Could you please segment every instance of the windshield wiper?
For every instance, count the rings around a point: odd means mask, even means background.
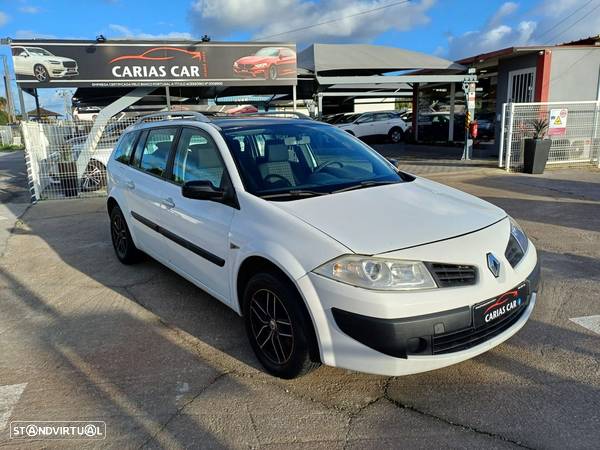
[[[395,184],[399,181],[375,181],[371,180],[369,181],[363,181],[356,185],[354,185],[333,191],[332,193],[337,193],[366,188],[375,186],[391,184]]]
[[[308,190],[290,190],[290,191],[279,193],[261,195],[261,198],[266,199],[271,199],[289,197],[297,197],[297,198],[318,196],[325,195],[329,194],[329,192],[323,192]]]

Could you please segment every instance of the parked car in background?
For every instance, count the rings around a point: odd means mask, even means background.
[[[266,47],[259,50],[253,55],[242,57],[235,61],[233,65],[233,73],[240,78],[261,78],[275,80],[281,77],[295,77],[296,61],[296,54],[292,49],[285,47]]]
[[[478,140],[486,141],[491,140],[495,138],[495,120],[496,114],[493,112],[484,112],[476,114],[476,119],[478,127]]]
[[[430,142],[448,142],[450,119],[450,114],[447,112],[429,112],[419,114],[417,123],[418,129],[418,137],[419,141]],[[454,131],[454,141],[464,141],[465,128],[465,116],[461,114],[455,114],[453,127]]]
[[[284,379],[300,376],[321,364],[391,376],[429,371],[470,359],[506,341],[527,323],[536,303],[540,270],[536,250],[518,224],[498,207],[458,190],[401,172],[370,147],[333,126],[311,120],[267,117],[210,119],[200,115],[151,116],[126,130],[109,160],[107,209],[115,255],[124,264],[134,264],[143,251],[242,315],[250,345],[267,372]],[[509,355],[518,341],[504,350]]]
[[[357,137],[378,136],[387,136],[392,143],[399,143],[404,139],[408,124],[401,118],[399,113],[394,111],[384,111],[380,112],[369,112],[360,114],[356,117],[350,117],[350,121],[343,123],[339,121],[336,125],[340,128]]]
[[[77,62],[73,59],[57,56],[47,50],[40,47],[24,46],[16,46],[12,48],[13,62],[15,73],[19,75],[25,75],[34,77],[38,82],[46,82],[53,78],[59,78],[78,75],[78,69]]]

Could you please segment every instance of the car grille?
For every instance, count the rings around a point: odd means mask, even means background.
[[[77,66],[76,62],[72,61],[64,61],[63,64],[64,67],[67,68],[73,68],[77,67]]]
[[[517,241],[514,236],[511,235],[505,252],[505,256],[508,261],[513,268],[520,262],[524,255],[524,253],[521,247]]]
[[[239,67],[242,70],[250,70],[255,66],[252,64],[240,64]]]
[[[435,263],[428,263],[427,265],[439,287],[450,287],[467,286],[476,284],[477,278],[477,270],[474,266]]]
[[[437,335],[433,336],[432,350],[433,354],[442,354],[455,352],[467,349],[478,345],[500,334],[515,324],[523,314],[529,302],[525,302],[518,311],[506,317],[490,326],[482,327],[478,329],[470,328],[454,332]]]

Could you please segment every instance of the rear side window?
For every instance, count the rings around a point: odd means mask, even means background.
[[[177,132],[177,128],[157,128],[149,131],[142,151],[140,163],[140,168],[154,175],[162,176],[165,172],[171,146]]]
[[[124,164],[129,164],[131,156],[134,146],[136,139],[139,133],[137,132],[131,132],[124,135],[120,141],[114,155],[114,159]]]

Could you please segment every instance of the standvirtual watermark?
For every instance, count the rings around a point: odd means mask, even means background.
[[[9,431],[11,439],[44,439],[67,440],[102,440],[106,438],[106,423],[102,421],[14,421],[10,423]]]

